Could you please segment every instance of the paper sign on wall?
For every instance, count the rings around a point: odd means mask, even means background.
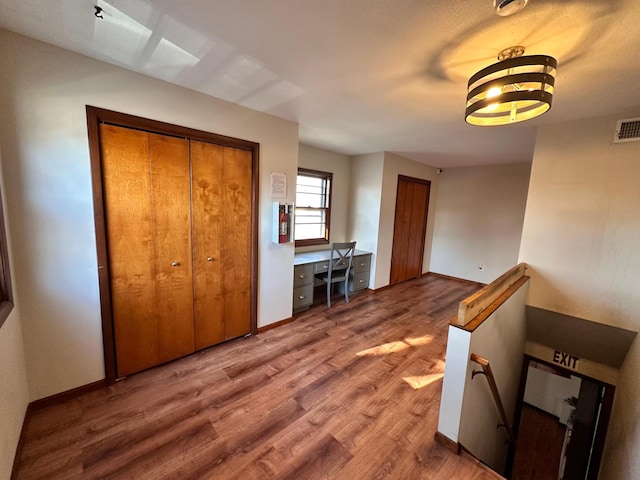
[[[272,172],[270,175],[270,191],[272,199],[286,199],[286,173]]]

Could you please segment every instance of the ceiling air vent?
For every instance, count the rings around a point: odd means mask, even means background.
[[[640,141],[640,117],[634,118],[618,120],[615,133],[614,139],[614,143],[618,143],[636,141]]]

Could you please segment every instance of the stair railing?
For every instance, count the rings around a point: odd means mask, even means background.
[[[502,422],[497,428],[503,427],[507,434],[510,443],[515,444],[515,438],[504,408],[490,364],[488,360],[473,353],[472,352],[470,360],[481,366],[482,370],[474,370],[472,373],[472,379],[479,374],[484,375],[488,383],[498,410]]]

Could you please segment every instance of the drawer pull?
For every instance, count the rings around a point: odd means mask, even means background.
[[[304,279],[306,276],[305,274],[300,274],[299,277],[300,279]]]
[[[301,294],[298,298],[301,300],[305,299],[306,297],[302,295]]]
[[[365,280],[361,279],[360,278],[359,283],[364,283],[364,281]]]
[[[360,266],[366,266],[366,263],[361,263]]]
[[[323,267],[324,269],[328,269],[328,265],[324,265]]]

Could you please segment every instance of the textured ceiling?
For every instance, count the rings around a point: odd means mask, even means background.
[[[531,0],[526,8],[512,17],[497,17],[489,0],[262,0],[0,0],[0,27],[254,109],[300,123],[300,142],[348,155],[389,151],[439,167],[529,161],[532,155],[537,125],[579,118],[618,113],[640,108],[640,0]],[[466,83],[472,73],[494,62],[499,51],[513,45],[525,45],[527,54],[550,54],[559,62],[553,106],[549,113],[532,121],[501,127],[472,127],[464,122]],[[104,9],[102,20],[94,16],[95,4]]]

